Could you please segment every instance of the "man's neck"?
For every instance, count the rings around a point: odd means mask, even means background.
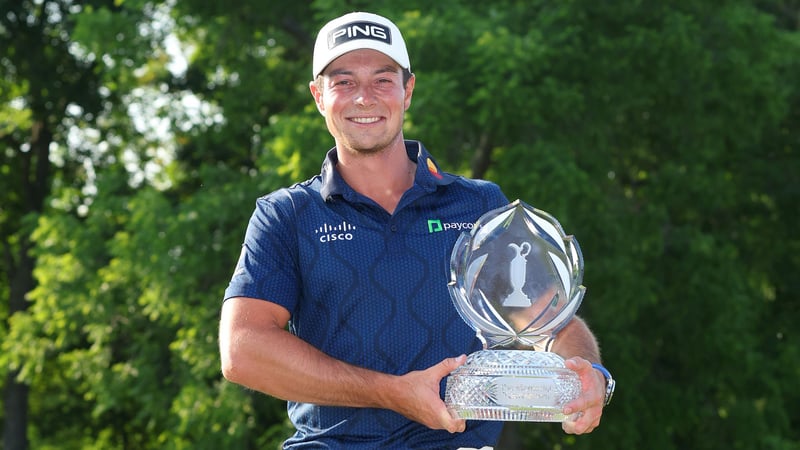
[[[367,155],[344,151],[338,151],[337,155],[339,161],[336,168],[347,183],[356,191],[374,201],[391,214],[394,212],[403,194],[413,185],[416,165],[408,156],[402,139],[399,143],[376,153]]]

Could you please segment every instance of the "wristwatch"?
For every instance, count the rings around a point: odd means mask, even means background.
[[[615,387],[615,381],[612,376],[610,372],[602,365],[597,363],[593,363],[592,367],[596,369],[602,373],[605,379],[606,383],[606,388],[604,401],[603,406],[605,406],[609,404],[611,400],[614,393]]]

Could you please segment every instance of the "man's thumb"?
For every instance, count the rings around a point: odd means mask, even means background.
[[[467,359],[466,355],[463,354],[457,357],[447,358],[440,363],[442,367],[447,373],[451,372],[465,363]]]

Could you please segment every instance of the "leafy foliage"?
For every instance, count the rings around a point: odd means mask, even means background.
[[[587,436],[565,436],[555,424],[512,424],[504,445],[525,448],[793,448],[799,445],[796,378],[800,376],[798,336],[798,186],[790,176],[800,172],[800,65],[799,3],[733,0],[719,3],[570,1],[424,2],[317,0],[313,2],[160,2],[129,0],[121,2],[2,1],[0,25],[0,126],[2,203],[0,221],[5,251],[0,293],[12,300],[22,254],[36,261],[24,307],[0,306],[3,374],[29,388],[29,437],[32,448],[275,448],[289,432],[283,403],[222,381],[215,338],[220,297],[229,278],[255,197],[314,174],[332,141],[307,92],[314,32],[328,19],[349,10],[368,9],[392,17],[405,33],[417,82],[404,134],[421,140],[452,171],[496,180],[511,199],[520,198],[555,215],[578,238],[585,256],[587,296],[580,312],[599,336],[605,363],[618,379],[618,391],[598,430]],[[49,175],[39,181],[40,207],[26,202],[31,163],[49,161]],[[186,69],[176,68],[165,42],[176,38],[186,55]],[[50,130],[43,154],[32,152],[40,129]]]

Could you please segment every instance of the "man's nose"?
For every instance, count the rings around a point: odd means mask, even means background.
[[[362,86],[357,91],[354,99],[355,103],[360,106],[372,106],[375,102],[375,96],[373,91],[370,86]]]

